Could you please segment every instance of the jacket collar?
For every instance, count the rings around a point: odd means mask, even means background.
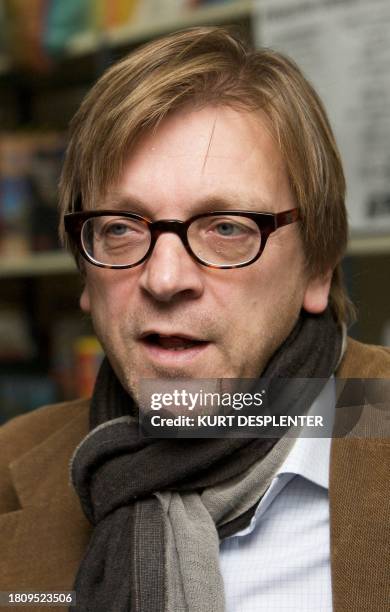
[[[67,424],[57,429],[54,433],[10,464],[10,475],[21,507],[0,516],[0,528],[2,547],[0,570],[0,583],[4,589],[12,590],[19,589],[39,591],[72,590],[77,569],[88,545],[91,533],[91,528],[81,510],[78,498],[69,482],[68,464],[74,448],[86,433],[88,425],[88,406],[75,417],[71,417]]]
[[[10,464],[10,471],[17,494],[22,507],[33,504],[34,506],[44,504],[47,499],[57,499],[68,497],[71,486],[69,482],[69,461],[76,446],[88,431],[88,404],[74,417],[67,423],[44,440]],[[55,465],[55,469],[50,468]]]

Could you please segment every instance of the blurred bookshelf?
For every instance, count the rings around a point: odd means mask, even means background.
[[[39,49],[42,53],[40,71],[42,76],[54,74],[56,68],[61,67],[61,63],[78,59],[83,56],[98,56],[102,52],[119,47],[132,48],[139,44],[169,32],[193,26],[204,25],[234,25],[243,26],[251,21],[256,0],[68,0],[68,4],[60,0],[48,1],[46,10],[38,9],[38,2],[31,0],[31,6],[37,5],[36,11],[30,11],[40,26]],[[14,50],[19,41],[21,52],[0,53],[0,75],[13,77],[21,68],[25,70],[25,62],[29,65],[31,58],[27,47],[22,38],[31,39],[31,27],[26,24],[27,19],[23,17],[24,7],[17,6],[16,0],[10,0],[11,7],[15,2],[13,13],[14,27],[10,38],[17,38],[10,47]],[[54,59],[54,72],[51,63]]]
[[[200,5],[192,8],[184,5],[177,15],[169,12],[165,15],[161,13],[151,21],[145,19],[109,29],[103,32],[86,31],[74,36],[66,46],[65,51],[68,56],[76,56],[96,52],[100,47],[109,45],[113,47],[126,44],[137,44],[145,40],[151,39],[171,31],[204,24],[211,25],[250,19],[255,3],[251,0],[232,0],[228,2],[223,2]]]

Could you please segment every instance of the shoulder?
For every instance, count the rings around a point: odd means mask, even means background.
[[[341,378],[390,378],[390,348],[386,347],[364,344],[348,338],[345,352],[337,370],[336,375]]]
[[[1,462],[9,462],[45,441],[53,434],[67,425],[75,418],[85,420],[87,430],[87,426],[90,400],[83,399],[66,402],[45,406],[30,412],[14,418],[0,428],[0,436]]]

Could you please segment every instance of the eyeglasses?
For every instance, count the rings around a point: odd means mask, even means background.
[[[124,211],[100,210],[70,213],[65,215],[65,229],[84,258],[92,264],[100,267],[121,269],[134,267],[144,262],[151,254],[158,238],[163,233],[173,233],[179,236],[186,250],[194,260],[205,266],[224,269],[244,267],[253,263],[260,257],[266,245],[269,235],[281,227],[296,222],[299,218],[299,210],[296,208],[275,214],[269,213],[233,210],[225,211],[215,211],[197,215],[185,221],[170,219],[166,220],[152,221],[139,215]]]

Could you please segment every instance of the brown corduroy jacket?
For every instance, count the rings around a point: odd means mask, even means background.
[[[15,419],[0,429],[0,591],[58,591],[71,590],[79,564],[87,548],[92,529],[81,511],[77,496],[69,482],[69,462],[75,448],[88,431],[88,400],[80,400],[46,407]],[[348,437],[332,439],[329,495],[330,501],[330,529],[333,606],[335,612],[384,612],[390,610],[390,535],[389,488],[390,441],[384,435],[377,438]],[[337,373],[339,378],[390,378],[390,349],[365,345],[349,340],[346,352]],[[33,607],[12,608],[16,610],[61,610],[65,607]],[[388,397],[386,409],[390,407]],[[0,610],[10,609],[0,606]]]

